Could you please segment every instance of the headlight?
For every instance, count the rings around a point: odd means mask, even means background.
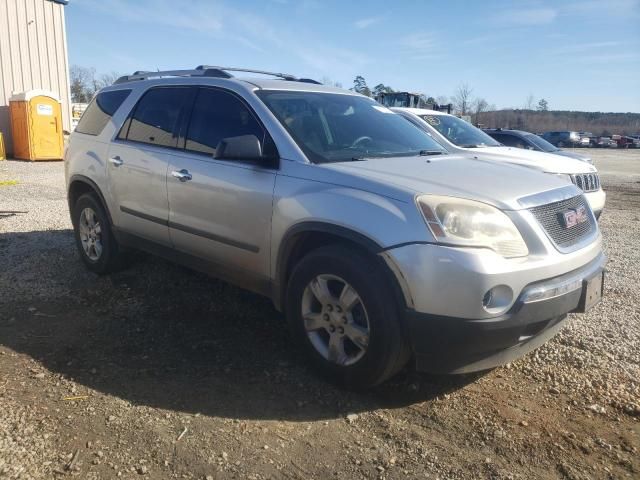
[[[499,254],[507,258],[527,256],[528,249],[519,231],[508,216],[496,208],[484,203],[452,197],[429,195],[423,195],[416,198],[417,204],[422,213],[429,228],[437,240],[442,243],[461,246],[490,248]]]

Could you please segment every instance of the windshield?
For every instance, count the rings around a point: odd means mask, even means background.
[[[444,136],[451,142],[460,147],[471,148],[501,146],[501,144],[478,128],[463,120],[454,116],[446,115],[421,115],[420,117]]]
[[[553,152],[561,150],[555,146],[539,136],[537,135],[531,134],[524,137],[532,143],[541,150],[545,152]]]
[[[368,98],[354,95],[312,92],[264,91],[255,92],[274,114],[311,161],[317,163],[346,161],[370,158],[417,155],[431,153],[445,153],[444,148],[424,132],[388,109]]]

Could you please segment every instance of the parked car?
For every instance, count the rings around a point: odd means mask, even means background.
[[[589,147],[590,145],[590,140],[593,135],[591,132],[578,132],[580,137],[580,142],[579,146],[584,147]]]
[[[601,136],[599,137],[593,137],[589,140],[591,141],[590,146],[594,148],[617,148],[617,143],[611,137]]]
[[[605,263],[598,224],[582,191],[562,179],[517,166],[449,154],[432,137],[366,96],[285,75],[245,79],[232,76],[238,69],[202,66],[194,70],[137,73],[97,93],[70,138],[64,159],[69,205],[79,255],[88,269],[102,275],[124,266],[124,249],[142,249],[217,276],[269,297],[290,323],[293,343],[301,347],[315,366],[331,378],[349,386],[368,387],[389,378],[413,358],[419,370],[454,373],[483,370],[514,359],[545,342],[564,326],[568,312],[584,312],[601,298]]]
[[[579,133],[574,131],[554,131],[550,132],[545,132],[541,137],[546,140],[550,143],[560,148],[565,147],[572,147],[581,146],[581,138]]]
[[[537,135],[527,132],[518,130],[502,129],[484,129],[483,131],[505,146],[531,150],[559,155],[587,162],[592,164],[593,162],[589,156],[570,151],[563,150],[553,145]]]
[[[620,137],[617,141],[617,147],[620,148],[640,148],[640,139],[635,138],[631,136],[620,136]]]
[[[451,153],[462,153],[471,154],[476,158],[483,160],[492,159],[498,159],[505,162],[524,166],[564,178],[584,191],[585,195],[598,219],[605,205],[606,195],[602,189],[596,168],[586,162],[537,151],[507,147],[464,120],[442,112],[421,109],[393,108],[392,110],[402,115],[409,121],[431,135],[437,140]]]

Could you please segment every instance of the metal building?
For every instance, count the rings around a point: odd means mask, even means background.
[[[13,92],[22,92],[33,89],[49,90],[57,94],[62,101],[63,121],[63,129],[70,131],[70,96],[69,73],[64,8],[68,0],[0,0],[0,130],[4,135],[7,151],[12,152],[8,102]]]

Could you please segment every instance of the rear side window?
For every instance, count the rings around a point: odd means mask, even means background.
[[[165,87],[151,89],[141,98],[130,117],[123,126],[118,138],[164,147],[177,147],[177,131],[183,107],[189,96],[190,87]]]
[[[111,118],[131,92],[131,90],[115,90],[106,92],[99,93],[87,108],[80,120],[75,130],[80,133],[91,135],[99,135]]]
[[[521,139],[513,135],[503,134],[493,134],[492,137],[500,142],[506,146],[521,148],[525,148],[525,142]]]
[[[216,89],[200,88],[193,109],[186,137],[186,149],[195,152],[214,155],[219,142],[225,138],[247,135],[255,135],[262,143],[264,139],[264,131],[252,113],[242,101],[232,94]]]

